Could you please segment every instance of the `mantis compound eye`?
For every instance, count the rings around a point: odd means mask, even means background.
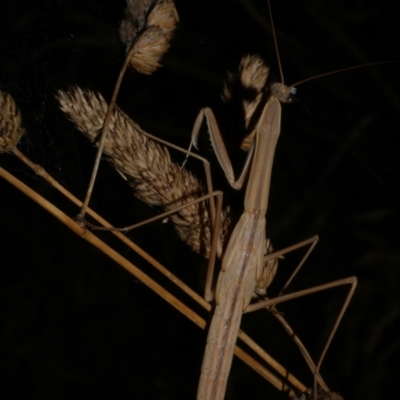
[[[272,83],[270,87],[271,91],[275,97],[279,99],[282,103],[291,103],[294,101],[294,97],[297,91],[297,89],[296,88],[291,86],[287,86],[281,83],[275,82],[273,83]]]

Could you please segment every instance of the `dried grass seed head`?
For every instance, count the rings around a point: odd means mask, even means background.
[[[161,66],[160,62],[161,58],[167,51],[169,47],[173,32],[179,19],[173,0],[149,0],[139,1],[127,0],[127,6],[125,10],[125,17],[120,26],[119,32],[121,40],[126,46],[126,50],[130,58],[130,66],[139,72],[148,75],[154,72]]]
[[[157,26],[164,30],[167,34],[168,31],[171,36],[173,31],[176,27],[177,22],[179,22],[179,17],[176,10],[173,0],[161,0],[157,1],[154,7],[150,12],[147,22],[147,26]]]
[[[121,22],[119,30],[120,39],[126,46],[127,52],[130,47],[132,42],[140,31],[146,26],[146,17],[149,9],[156,0],[126,0],[126,7],[124,11],[125,17]]]
[[[145,132],[121,110],[116,107],[112,115],[109,134],[106,138],[104,150],[108,161],[117,169],[127,176],[136,196],[141,200],[153,206],[161,206],[168,211],[197,199],[206,193],[199,180],[190,172],[182,168],[171,160],[169,152],[166,147],[149,138]],[[107,111],[107,104],[101,95],[75,87],[65,91],[58,91],[57,97],[61,109],[70,120],[74,122],[78,129],[93,142],[101,131],[105,115]],[[170,217],[179,237],[195,251],[209,257],[211,242],[211,218],[208,207],[203,203],[197,203],[182,210]],[[230,222],[228,210],[223,210],[221,217],[222,230],[220,234],[218,253],[222,254],[222,247]]]
[[[151,26],[142,33],[135,42],[133,46],[133,54],[130,61],[130,66],[139,72],[143,74],[149,75],[156,71],[161,66],[160,61],[163,54],[167,51],[168,47],[163,30],[156,26]]]
[[[265,263],[260,276],[257,276],[257,282],[253,296],[253,297],[258,298],[261,296],[266,296],[267,292],[267,288],[269,287],[273,280],[276,274],[278,266],[279,259],[283,259],[283,255],[279,257],[275,258],[269,260]],[[265,246],[265,254],[270,254],[274,252],[273,247],[270,241],[270,239],[266,239]]]
[[[10,94],[0,91],[0,153],[3,152],[12,151],[24,133],[24,129],[21,126],[21,115],[19,110],[16,105],[14,100]]]

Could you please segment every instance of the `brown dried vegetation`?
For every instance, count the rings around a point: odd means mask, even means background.
[[[166,147],[149,138],[147,133],[116,106],[111,119],[110,131],[106,138],[104,150],[108,160],[112,165],[126,176],[136,195],[139,199],[153,206],[162,206],[167,211],[197,199],[205,194],[205,190],[200,182],[195,176],[172,161]],[[94,143],[102,128],[105,114],[107,110],[107,104],[101,95],[75,87],[67,91],[59,91],[57,96],[62,110],[81,132]],[[208,257],[210,249],[211,235],[211,220],[208,208],[202,202],[189,206],[170,217],[175,225],[178,236],[195,251]],[[227,209],[222,212],[222,230],[220,236],[222,244],[230,222]]]
[[[13,150],[24,133],[24,129],[21,126],[21,114],[14,101],[10,94],[2,92],[0,92],[0,153],[9,151]]]
[[[126,50],[129,54],[130,62],[130,66],[134,69],[143,74],[149,75],[156,71],[161,65],[160,62],[161,58],[166,52],[170,45],[169,43],[179,18],[172,0],[147,0],[141,1],[127,0],[127,6],[125,10],[125,17],[121,23],[119,31],[121,41],[126,45]]]

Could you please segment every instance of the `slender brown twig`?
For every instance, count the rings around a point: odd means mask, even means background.
[[[77,219],[83,221],[85,213],[90,201],[96,178],[104,145],[109,129],[109,125],[121,84],[127,68],[129,65],[140,73],[148,74],[152,73],[161,66],[160,61],[163,54],[168,50],[171,37],[174,30],[179,19],[175,7],[173,0],[137,0],[139,1],[128,0],[125,12],[125,19],[121,22],[120,32],[121,38],[127,45],[127,54],[115,85],[112,97],[106,113],[102,122],[102,126],[97,153],[86,195],[81,209]]]

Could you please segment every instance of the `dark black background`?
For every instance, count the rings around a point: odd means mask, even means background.
[[[268,216],[268,234],[278,249],[318,233],[322,239],[292,288],[302,288],[356,274],[360,284],[323,365],[323,374],[329,386],[349,399],[387,398],[399,391],[399,327],[400,293],[398,286],[400,271],[399,226],[399,64],[393,63],[345,73],[299,86],[298,103],[283,107],[282,132],[275,159]],[[194,399],[206,335],[138,281],[47,214],[41,208],[2,180],[0,184],[0,258],[1,314],[0,349],[1,397],[114,399]],[[100,91],[109,100],[124,54],[116,33],[124,5],[123,1],[5,0],[0,7],[0,89],[11,93],[20,107],[26,134],[18,147],[82,199],[95,152],[59,111],[53,93],[74,84]],[[117,103],[147,131],[186,147],[193,122],[201,106],[212,106],[223,117],[219,96],[227,70],[234,70],[243,54],[257,52],[278,71],[265,0],[182,1],[176,1],[181,21],[164,62],[165,67],[148,78],[129,71]],[[383,1],[284,1],[272,1],[273,12],[286,84],[320,73],[363,63],[400,59],[398,48],[398,7]],[[132,232],[130,237],[201,293],[206,262],[179,242],[170,226],[157,223]],[[280,306],[314,356],[318,355],[345,294],[343,289]],[[117,226],[140,220],[159,212],[135,200],[129,187],[113,169],[103,163],[92,206]],[[292,343],[275,321],[263,311],[244,317],[245,329],[307,385],[312,384],[312,376]],[[235,360],[226,399],[286,398],[239,361]],[[10,154],[0,156],[0,164],[72,215],[78,212]],[[238,215],[243,207],[242,194],[228,193],[205,134],[200,142],[203,153],[214,162],[215,186],[223,189]],[[289,256],[282,264],[272,294],[278,289],[294,262]],[[147,272],[158,278],[134,253],[116,244],[123,254]],[[240,153],[234,160],[240,169]],[[201,171],[193,161],[189,166]]]

